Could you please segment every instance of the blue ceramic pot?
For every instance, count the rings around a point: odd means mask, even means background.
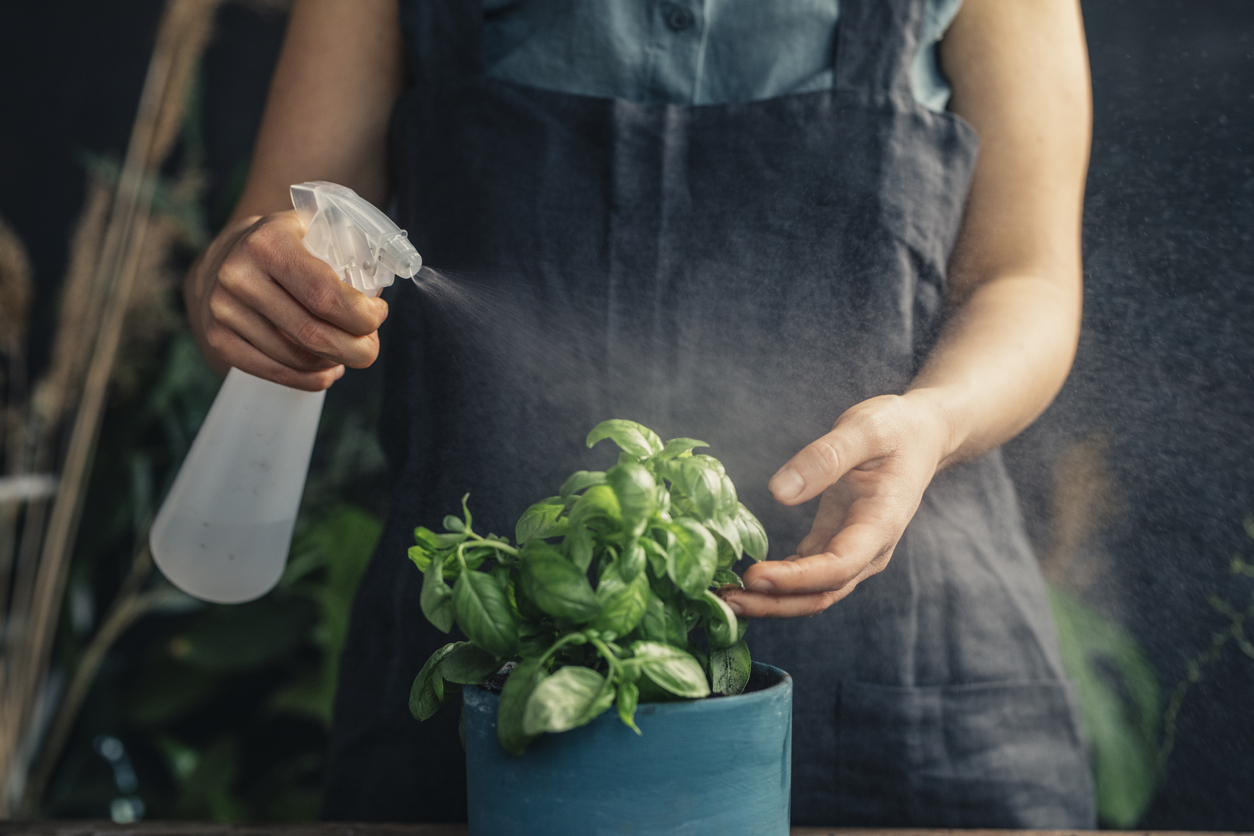
[[[643,733],[638,737],[611,709],[586,726],[563,733],[542,735],[520,757],[504,752],[497,740],[495,726],[499,695],[476,687],[463,691],[468,783],[469,829],[471,836],[589,836],[593,834],[683,836],[786,836],[790,827],[792,678],[781,670],[754,662],[751,686],[763,681],[765,688],[737,696],[639,706],[634,719]]]

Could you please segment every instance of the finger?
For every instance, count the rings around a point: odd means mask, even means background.
[[[322,371],[340,364],[334,360],[314,353],[298,345],[266,318],[226,291],[220,290],[210,299],[210,308],[215,320],[277,362],[300,371]]]
[[[751,592],[734,588],[723,590],[719,593],[737,616],[749,618],[780,618],[810,616],[816,615],[851,594],[857,586],[857,581],[840,590],[800,595],[779,595]]]
[[[882,559],[884,563],[897,539],[896,532],[877,524],[856,523],[844,526],[823,552],[786,561],[769,561],[753,564],[744,574],[745,589],[756,592],[791,595],[828,592],[841,589],[861,576],[865,568]]]
[[[344,366],[340,365],[317,371],[302,371],[279,363],[221,324],[215,324],[207,331],[205,336],[210,345],[230,366],[258,377],[292,388],[314,392],[325,390],[344,374]]]
[[[891,453],[881,435],[863,419],[842,416],[832,431],[804,448],[780,469],[771,479],[768,486],[776,500],[786,505],[795,505],[810,500],[835,483],[853,468]]]
[[[341,280],[334,269],[308,252],[300,242],[304,229],[293,210],[272,216],[245,236],[240,246],[244,254],[260,266],[300,304],[315,316],[353,335],[364,336],[375,332],[387,316],[387,303],[380,298],[367,296]]]
[[[350,333],[315,315],[263,271],[262,267],[242,259],[231,259],[219,271],[219,286],[270,321],[298,346],[312,353],[355,368],[364,368],[373,362],[378,352],[378,337],[373,331],[363,336]],[[217,300],[211,297],[211,305]]]

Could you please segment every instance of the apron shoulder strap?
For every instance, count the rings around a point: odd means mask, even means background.
[[[914,106],[911,78],[912,67],[918,51],[922,28],[925,0],[841,0],[834,70],[836,88],[861,92],[874,98],[887,97],[904,106]]]
[[[433,91],[482,72],[482,42],[483,12],[481,0],[399,0],[399,20],[413,84],[420,89]]]

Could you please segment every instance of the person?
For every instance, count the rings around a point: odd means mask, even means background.
[[[579,440],[599,420],[617,416],[709,442],[771,534],[773,559],[747,567],[744,590],[723,591],[731,608],[749,619],[753,655],[795,675],[793,822],[815,824],[1062,828],[1093,827],[1093,798],[1075,693],[1064,675],[1042,581],[1024,535],[1012,485],[996,450],[1043,412],[1066,378],[1077,345],[1081,302],[1080,226],[1091,113],[1082,23],[1077,0],[834,0],[765,4],[742,0],[573,3],[483,0],[296,0],[243,196],[233,219],[187,278],[186,299],[191,324],[210,362],[314,391],[383,354],[387,387],[382,432],[394,483],[388,524],[358,594],[342,666],[323,814],[351,820],[462,820],[465,790],[455,712],[420,725],[406,714],[408,684],[430,651],[446,641],[418,613],[419,576],[403,558],[413,526],[441,519],[469,489],[477,518],[499,532],[589,459]],[[287,187],[312,178],[337,182],[392,210],[427,259],[459,289],[447,298],[394,286],[385,299],[363,297],[303,250]]]

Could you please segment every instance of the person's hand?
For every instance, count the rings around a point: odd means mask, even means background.
[[[296,389],[323,391],[344,373],[344,367],[363,368],[375,361],[379,348],[377,329],[386,317],[388,306],[382,299],[368,297],[340,280],[331,267],[308,252],[301,242],[304,229],[294,210],[244,219],[223,230],[193,271],[184,289],[189,321],[204,354],[220,373],[231,367]]]
[[[744,576],[745,589],[727,588],[719,592],[736,613],[751,617],[786,617],[815,615],[850,594],[860,582],[884,569],[945,454],[949,431],[942,413],[929,405],[927,397],[883,396],[857,404],[842,415],[831,432],[799,451],[770,481],[769,487],[777,501],[794,506],[822,494],[812,531],[798,545],[797,554],[782,561],[764,561],[750,566]]]

